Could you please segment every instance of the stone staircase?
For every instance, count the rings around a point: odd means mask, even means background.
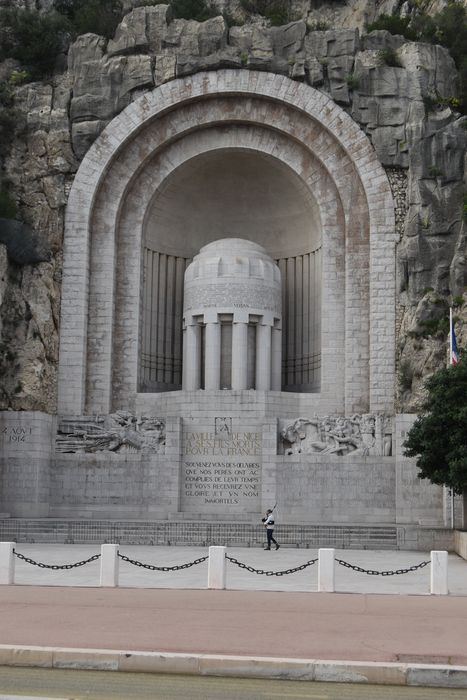
[[[53,543],[88,544],[114,543],[130,545],[190,545],[197,546],[220,545],[253,547],[262,545],[266,539],[262,524],[242,522],[172,521],[97,520],[37,519],[7,518],[0,521],[0,540],[33,543]],[[304,548],[331,547],[342,549],[398,549],[398,528],[394,525],[333,525],[281,524],[276,528],[276,535],[281,545]]]

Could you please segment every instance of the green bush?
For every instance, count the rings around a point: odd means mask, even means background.
[[[214,11],[207,5],[206,0],[172,0],[170,4],[172,9],[173,17],[177,18],[202,22],[214,16],[219,13]]]
[[[388,66],[393,67],[401,67],[401,64],[396,52],[394,49],[388,47],[388,48],[383,49],[378,52],[378,56],[381,62]]]
[[[74,36],[90,32],[109,38],[113,37],[116,29],[123,16],[123,7],[120,0],[55,0],[54,5],[54,9],[61,15],[68,19],[71,25]]]
[[[281,26],[288,23],[290,20],[290,10],[288,0],[241,0],[241,4],[244,9],[251,14],[258,14],[264,17],[270,21],[272,26]]]
[[[416,32],[410,26],[410,18],[406,17],[392,16],[383,14],[374,22],[366,27],[368,33],[375,30],[385,30],[394,35],[400,35],[410,40],[415,40],[418,38]]]
[[[23,67],[27,68],[33,79],[49,74],[53,71],[58,54],[65,48],[70,31],[69,22],[65,17],[56,12],[41,14],[36,11],[5,9],[0,11],[0,25],[2,29],[0,35],[0,60],[7,58],[13,58],[19,61]]]

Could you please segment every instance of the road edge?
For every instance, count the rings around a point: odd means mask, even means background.
[[[299,659],[245,656],[113,650],[48,647],[13,645],[0,645],[0,666],[140,672],[220,676],[332,682],[361,683],[408,686],[458,688],[467,688],[467,666],[435,664]]]

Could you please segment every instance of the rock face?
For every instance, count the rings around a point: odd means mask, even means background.
[[[233,67],[277,72],[305,82],[330,95],[364,128],[389,176],[395,200],[397,229],[401,239],[398,248],[398,287],[399,409],[416,410],[423,376],[444,364],[447,346],[444,320],[449,301],[456,297],[460,345],[464,339],[465,305],[466,228],[462,208],[467,121],[449,107],[456,92],[456,71],[450,55],[443,47],[414,43],[380,30],[363,37],[358,30],[378,13],[391,11],[393,3],[387,0],[377,6],[367,0],[356,0],[338,8],[334,5],[320,7],[319,19],[339,23],[340,30],[313,31],[318,11],[296,0],[292,8],[297,20],[278,28],[257,17],[243,25],[229,28],[221,15],[201,23],[191,20],[172,19],[169,5],[146,6],[138,0],[127,0],[127,12],[111,40],[92,34],[81,35],[68,50],[68,70],[47,83],[32,83],[15,89],[15,107],[18,117],[16,134],[4,163],[4,174],[12,184],[21,220],[32,227],[51,256],[49,261],[31,265],[20,264],[0,246],[0,320],[2,332],[1,368],[6,378],[0,397],[0,408],[54,410],[60,275],[64,209],[72,179],[83,155],[108,122],[143,92],[170,80],[199,71]],[[232,0],[233,15],[244,12],[240,6]],[[388,66],[385,56],[397,57]]]

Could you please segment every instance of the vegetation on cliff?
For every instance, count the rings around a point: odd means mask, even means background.
[[[422,12],[418,12],[410,17],[406,17],[382,15],[373,23],[368,26],[368,32],[375,30],[386,30],[393,34],[401,35],[410,40],[439,44],[447,48],[454,60],[459,74],[459,105],[465,113],[467,109],[467,10],[464,4],[458,0],[452,0],[444,9],[432,17]]]

